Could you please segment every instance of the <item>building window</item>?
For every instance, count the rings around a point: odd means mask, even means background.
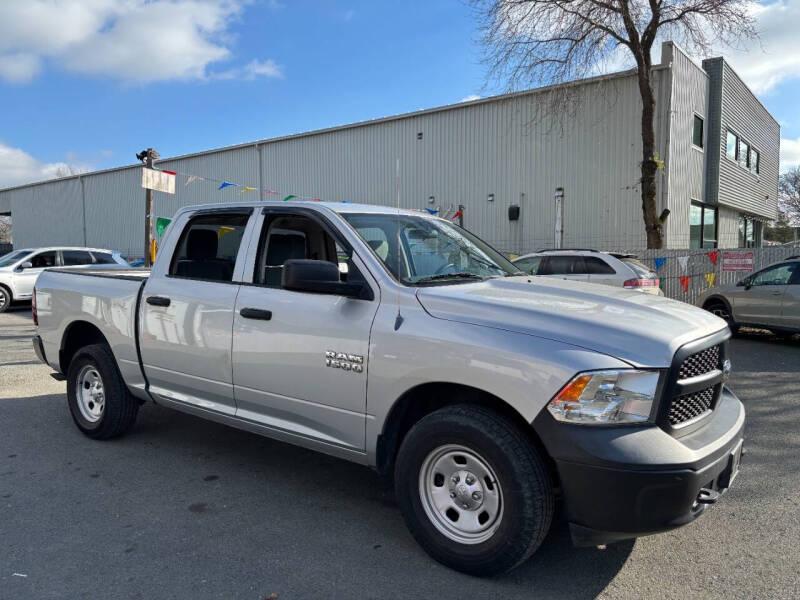
[[[738,164],[742,167],[748,169],[749,167],[749,145],[745,142],[739,138],[737,157]]]
[[[693,135],[692,142],[695,147],[703,148],[703,129],[704,123],[703,118],[696,115],[694,116]]]
[[[755,174],[759,174],[759,167],[760,157],[759,152],[752,148],[750,150],[750,171]]]
[[[726,147],[726,154],[727,158],[734,161],[737,159],[737,155],[738,139],[736,135],[730,131],[727,132]]]
[[[762,223],[744,215],[740,215],[739,220],[739,229],[738,246],[748,248],[761,247],[762,231]]]
[[[717,247],[717,211],[714,207],[695,202],[692,202],[690,209],[690,248],[713,248]]]

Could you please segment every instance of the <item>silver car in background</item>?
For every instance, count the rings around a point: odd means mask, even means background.
[[[780,336],[787,336],[800,332],[800,255],[796,255],[751,274],[734,284],[716,286],[701,293],[696,304],[726,320],[734,333],[742,326],[749,326],[765,328]]]
[[[660,281],[656,273],[637,259],[635,255],[600,251],[587,249],[558,249],[556,250],[543,250],[518,257],[511,262],[521,270],[536,276],[549,276],[619,287],[656,295],[664,295],[659,285]]]
[[[15,250],[10,253],[0,257],[0,313],[5,311],[13,302],[31,300],[34,285],[42,271],[47,268],[69,267],[100,268],[126,268],[130,266],[121,256],[119,252],[105,249],[76,247],[48,247]]]

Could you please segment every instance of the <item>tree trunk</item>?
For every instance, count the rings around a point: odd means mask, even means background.
[[[643,61],[646,63],[638,67],[638,81],[642,103],[641,126],[642,145],[641,184],[642,213],[645,226],[648,249],[659,249],[663,247],[663,226],[657,213],[656,188],[656,176],[659,166],[655,156],[655,134],[654,130],[655,102],[652,85],[649,61]]]

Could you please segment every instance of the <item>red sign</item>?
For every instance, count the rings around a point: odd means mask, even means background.
[[[724,251],[722,254],[722,271],[749,272],[753,271],[754,265],[754,251]]]

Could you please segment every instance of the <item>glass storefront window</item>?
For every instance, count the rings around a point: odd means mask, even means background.
[[[690,248],[713,248],[717,247],[716,208],[698,203],[693,202],[690,207]]]

